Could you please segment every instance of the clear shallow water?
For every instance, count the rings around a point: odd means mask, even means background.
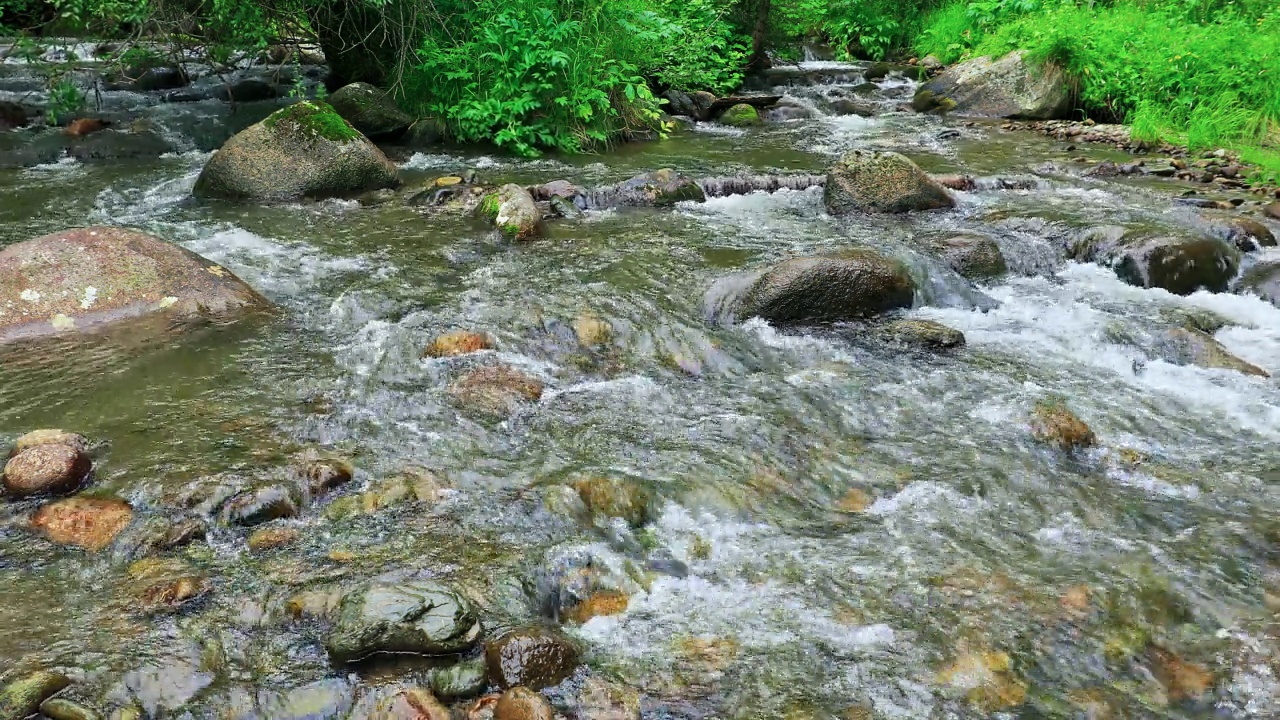
[[[142,226],[226,265],[281,306],[279,317],[174,335],[107,336],[0,353],[0,435],[53,425],[81,431],[102,444],[98,492],[124,497],[143,515],[171,513],[175,496],[226,477],[274,478],[304,449],[332,449],[352,457],[359,471],[351,492],[411,465],[431,468],[450,486],[434,504],[349,520],[326,520],[322,502],[294,522],[304,537],[284,553],[248,553],[244,532],[220,529],[187,557],[213,579],[206,603],[176,618],[130,613],[126,559],[54,548],[24,529],[31,506],[6,504],[0,517],[0,672],[42,664],[74,669],[86,691],[110,699],[127,677],[151,667],[188,667],[203,680],[185,710],[205,718],[238,688],[293,687],[334,675],[319,646],[323,625],[291,619],[283,604],[295,592],[339,579],[428,572],[469,587],[495,623],[528,621],[538,610],[538,582],[589,557],[602,583],[630,594],[627,611],[568,628],[589,647],[588,665],[641,691],[646,718],[990,717],[1162,717],[1271,717],[1280,712],[1272,613],[1263,601],[1275,569],[1280,391],[1275,380],[1168,364],[1114,339],[1116,326],[1167,327],[1169,308],[1209,308],[1234,323],[1216,337],[1241,358],[1280,373],[1280,310],[1255,298],[1200,293],[1186,298],[1126,286],[1104,269],[1062,261],[1057,242],[1070,228],[1103,222],[1197,228],[1203,220],[1169,201],[1176,188],[1082,180],[1063,146],[982,126],[944,135],[940,120],[893,112],[870,118],[820,116],[741,133],[695,132],[594,157],[528,160],[446,153],[406,158],[405,174],[421,177],[475,167],[485,182],[570,180],[594,186],[662,166],[699,176],[821,169],[851,147],[901,149],[931,171],[1040,178],[1038,190],[962,193],[956,212],[836,221],[823,213],[819,190],[736,196],[665,210],[607,211],[552,225],[547,239],[512,247],[467,219],[337,201],[268,208],[195,203],[187,193],[207,155],[191,152],[147,164],[0,170],[0,245],[86,222]],[[852,244],[873,246],[907,261],[924,288],[911,317],[935,319],[965,332],[968,347],[948,356],[908,353],[870,341],[859,328],[777,329],[755,320],[727,328],[707,322],[702,295],[727,273]],[[447,383],[495,355],[547,382],[542,400],[502,424],[478,422],[448,402]],[[585,524],[556,510],[561,486],[596,474],[634,479],[657,496],[657,515],[645,530]],[[974,289],[911,247],[916,234],[977,228],[996,235],[1015,273],[999,284]],[[1031,442],[1027,414],[1046,393],[1061,394],[1101,437],[1100,448],[1072,459]],[[468,358],[422,359],[422,349],[437,334],[460,327],[491,333],[499,349]],[[614,333],[604,348],[580,347],[572,325],[582,315],[607,319]],[[891,81],[881,100],[889,110],[900,91]],[[1198,669],[1174,674],[1169,655]]]

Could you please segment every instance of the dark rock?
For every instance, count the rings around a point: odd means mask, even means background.
[[[980,57],[950,67],[922,86],[912,104],[919,111],[944,110],[967,116],[1030,119],[1055,119],[1068,117],[1071,107],[1072,86],[1064,71],[1055,64],[1040,65],[1027,61],[1019,50],[993,61],[990,57]]]
[[[870,249],[854,248],[832,255],[789,259],[757,274],[736,297],[726,297],[721,314],[728,315],[728,319],[758,317],[774,322],[834,322],[875,316],[889,310],[910,307],[914,299],[914,282],[901,264]]]
[[[999,277],[1007,272],[1006,262],[998,244],[987,236],[966,234],[947,237],[939,237],[925,240],[924,245],[950,267],[962,276],[971,279],[985,279]]]
[[[448,136],[448,130],[446,125],[440,120],[433,118],[420,118],[412,123],[406,132],[400,137],[399,142],[410,149],[428,148],[441,144]]]
[[[571,201],[558,195],[551,198],[549,202],[549,209],[561,218],[573,220],[584,218],[584,212],[580,209]]]
[[[71,682],[67,677],[58,673],[43,671],[38,671],[23,676],[0,689],[0,720],[23,720],[39,712],[40,705],[51,696],[69,686]]]
[[[399,184],[397,169],[375,145],[353,128],[324,102],[303,101],[283,109],[232,137],[208,162],[198,178],[193,192],[196,196],[246,200],[277,201],[350,195]]]
[[[307,483],[310,493],[314,496],[319,496],[350,481],[354,474],[354,467],[350,461],[340,458],[322,458],[307,461],[300,470]]]
[[[298,499],[295,491],[291,488],[272,485],[244,491],[235,495],[223,506],[221,514],[222,521],[229,525],[252,526],[274,520],[295,517],[298,512]]]
[[[1254,219],[1236,217],[1229,219],[1223,224],[1216,226],[1219,235],[1243,252],[1251,252],[1264,247],[1274,247],[1277,243],[1276,238],[1269,228]]]
[[[334,663],[350,663],[381,653],[407,653],[425,655],[448,655],[462,652],[474,646],[481,632],[481,626],[471,602],[449,586],[429,580],[411,580],[399,582],[374,582],[351,592],[342,600],[336,621],[324,645]]]
[[[404,133],[413,123],[413,118],[403,111],[385,91],[366,83],[352,83],[341,88],[329,98],[329,102],[336,112],[350,123],[354,128],[370,138],[381,138],[396,137]]]
[[[923,320],[899,320],[877,328],[874,334],[888,342],[902,346],[930,350],[948,350],[963,346],[966,342],[962,332],[933,321]]]
[[[876,115],[876,109],[874,105],[843,98],[832,101],[831,106],[832,113],[836,115],[856,115],[862,117],[870,117]]]
[[[546,201],[556,197],[572,200],[582,195],[583,191],[580,187],[566,180],[555,180],[529,189],[535,200]]]
[[[1141,287],[1162,288],[1177,295],[1186,295],[1200,289],[1216,292],[1224,292],[1239,268],[1239,254],[1236,249],[1217,239],[1150,234],[1117,226],[1102,226],[1084,231],[1077,236],[1069,249],[1070,255],[1077,260],[1097,262],[1113,268],[1122,280]]]
[[[1280,263],[1264,263],[1252,266],[1244,272],[1237,284],[1237,292],[1253,294],[1280,307]]]
[[[251,78],[237,81],[229,85],[224,85],[214,92],[213,96],[225,102],[241,103],[271,100],[280,97],[280,92],[275,84],[259,79]]]
[[[483,657],[476,657],[460,661],[446,668],[441,668],[432,672],[429,683],[432,691],[437,697],[447,700],[479,696],[487,686],[487,666]]]
[[[941,185],[918,167],[915,163],[898,153],[855,150],[843,156],[828,173],[824,189],[824,202],[829,213],[837,216],[859,211],[868,212],[896,213],[954,207],[954,200]]]
[[[122,75],[107,83],[107,89],[137,92],[153,92],[180,89],[190,84],[191,79],[182,66],[158,66],[128,71]]]
[[[146,314],[163,312],[180,319],[227,315],[253,308],[267,308],[270,303],[225,269],[172,243],[139,232],[122,228],[92,227],[66,231],[6,247],[0,255],[0,344],[72,331],[82,331]]]
[[[506,691],[499,699],[494,709],[494,720],[553,720],[555,715],[553,709],[543,696],[527,687],[517,686]]]
[[[485,655],[491,681],[502,688],[522,686],[537,690],[556,685],[572,675],[580,663],[579,650],[568,637],[559,632],[543,628],[533,627],[509,631],[486,645]]]
[[[70,138],[62,143],[62,149],[69,156],[82,162],[97,162],[144,158],[157,158],[174,150],[173,146],[156,133],[150,131],[132,132],[113,130],[107,130],[78,138]]]
[[[663,169],[640,175],[618,184],[597,189],[587,194],[588,205],[597,208],[621,206],[646,207],[668,207],[682,201],[704,202],[706,198],[704,191],[696,182],[670,169]]]
[[[913,79],[918,79],[920,72],[919,68],[911,65],[890,63],[886,62],[878,62],[871,65],[864,73],[865,80],[871,82],[882,80],[892,74],[897,73]]]
[[[92,462],[87,454],[63,444],[47,444],[28,448],[9,459],[4,468],[3,485],[6,494],[12,497],[24,497],[49,494],[61,494],[73,492],[89,481],[92,471]]]
[[[1280,201],[1270,203],[1263,208],[1263,214],[1269,218],[1280,220]]]
[[[0,130],[20,128],[26,126],[29,121],[29,117],[27,109],[22,105],[16,102],[8,101],[0,101]]]

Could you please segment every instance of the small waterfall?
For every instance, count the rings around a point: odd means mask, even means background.
[[[696,182],[703,190],[707,197],[724,197],[732,195],[742,195],[760,191],[772,193],[785,189],[798,191],[824,185],[826,180],[824,175],[802,174],[804,175],[748,175],[713,177],[700,179]]]

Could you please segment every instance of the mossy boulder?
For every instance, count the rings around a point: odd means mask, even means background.
[[[502,186],[495,192],[485,197],[479,207],[480,214],[492,222],[505,237],[517,240],[526,240],[540,235],[542,231],[542,214],[531,194],[527,189],[517,184],[511,183]]]
[[[1020,50],[994,60],[984,56],[951,66],[921,87],[913,100],[913,108],[920,112],[951,112],[964,116],[1042,120],[1068,118],[1072,105],[1073,84],[1061,68],[1053,63],[1038,64],[1028,61]]]
[[[725,125],[736,127],[747,127],[761,124],[762,121],[758,112],[755,107],[744,103],[740,103],[729,108],[720,116],[719,122]]]
[[[344,119],[355,129],[369,138],[386,138],[401,136],[413,123],[413,118],[403,111],[399,107],[387,92],[367,83],[357,82],[344,86],[335,92],[328,100],[334,111]]]
[[[90,227],[60,232],[9,246],[0,251],[0,345],[15,341],[89,329],[148,314],[161,312],[183,319],[209,315],[224,316],[247,309],[269,307],[267,301],[224,268],[169,242],[137,231],[122,228]]]
[[[934,321],[909,319],[895,321],[879,327],[875,330],[875,334],[884,341],[905,347],[929,350],[949,350],[965,345],[965,338],[962,332]]]
[[[954,207],[955,201],[941,185],[907,158],[897,153],[856,150],[843,156],[828,172],[824,189],[824,203],[829,213],[838,216],[858,212],[881,213],[898,213]]]
[[[1074,238],[1068,250],[1072,259],[1095,262],[1111,267],[1126,282],[1140,287],[1161,288],[1178,295],[1186,295],[1201,289],[1217,292],[1225,291],[1239,269],[1240,253],[1236,248],[1218,238],[1163,234],[1129,229],[1118,226],[1100,226],[1083,231]]]
[[[1096,437],[1092,429],[1071,411],[1062,397],[1050,396],[1037,402],[1033,409],[1030,423],[1032,435],[1037,441],[1054,446],[1067,451],[1091,447],[1096,444]]]
[[[467,599],[448,585],[428,580],[409,580],[400,582],[372,582],[351,592],[342,600],[336,621],[325,643],[328,654],[335,663],[349,663],[379,654],[449,655],[462,652],[475,646],[481,632],[481,625],[475,610]]]
[[[0,689],[0,720],[21,720],[36,715],[42,702],[71,684],[71,680],[62,674],[46,671],[37,671],[18,678]]]
[[[963,277],[975,280],[997,278],[1007,273],[1007,265],[999,245],[990,237],[974,234],[958,234],[922,239],[922,245],[932,254]]]
[[[589,511],[600,516],[611,518],[621,518],[634,527],[639,527],[645,524],[650,518],[653,501],[652,494],[642,485],[632,480],[616,478],[595,477],[580,479],[574,483],[574,488]]]
[[[871,249],[855,248],[831,255],[788,259],[762,272],[725,302],[730,319],[757,317],[776,323],[845,321],[875,316],[890,310],[910,307],[914,300],[914,284],[904,265]]]
[[[319,101],[303,101],[282,109],[230,138],[208,162],[198,178],[193,191],[196,196],[251,201],[278,201],[356,195],[370,190],[398,186],[397,167],[374,145],[327,104]]]

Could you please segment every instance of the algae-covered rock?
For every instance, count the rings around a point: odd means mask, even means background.
[[[264,120],[236,134],[211,158],[199,176],[193,191],[196,196],[251,201],[281,201],[351,195],[399,184],[396,166],[374,145],[324,102],[302,101],[274,113]]]
[[[719,122],[723,124],[735,127],[747,127],[761,124],[761,119],[756,108],[748,104],[740,103],[729,108],[720,116]]]
[[[342,600],[334,626],[325,642],[326,651],[335,663],[349,663],[382,653],[405,653],[425,655],[444,655],[462,652],[474,646],[481,632],[480,622],[469,600],[447,585],[430,580],[409,580],[400,582],[372,582],[351,592]]]
[[[487,643],[485,653],[490,679],[501,688],[509,688],[521,685],[537,690],[558,684],[573,674],[580,662],[579,650],[571,639],[559,632],[544,628],[533,627],[512,630]]]
[[[1091,428],[1074,414],[1067,406],[1065,400],[1059,397],[1049,397],[1037,402],[1033,409],[1031,421],[1032,436],[1038,441],[1056,446],[1063,450],[1072,450],[1090,447],[1096,444],[1096,437]]]
[[[876,329],[875,334],[885,341],[903,346],[929,350],[947,350],[963,346],[966,342],[962,332],[937,322],[926,320],[898,320]]]
[[[870,249],[855,248],[831,255],[790,259],[763,271],[740,293],[724,301],[732,318],[740,319],[759,317],[774,322],[835,322],[870,317],[895,309],[911,307],[914,299],[914,283],[902,264]]]
[[[595,477],[578,480],[574,483],[574,487],[585,505],[591,512],[606,517],[616,517],[624,520],[633,527],[640,527],[649,520],[653,498],[651,493],[642,485],[632,480],[616,478]]]
[[[897,153],[857,150],[844,155],[828,172],[824,188],[824,203],[829,213],[838,216],[856,212],[883,213],[901,213],[954,207],[955,201],[941,185],[909,159]]]
[[[54,697],[44,701],[39,707],[40,714],[50,720],[103,720],[103,715],[86,705],[71,699]]]
[[[165,313],[180,319],[212,315],[223,316],[252,308],[266,308],[270,303],[227,270],[181,247],[153,236],[125,228],[90,227],[60,232],[0,249],[0,344],[26,339],[85,330],[152,313]]]
[[[432,691],[437,697],[448,700],[478,696],[487,686],[487,667],[483,656],[462,660],[448,667],[435,670],[431,673],[429,683]]]
[[[508,184],[502,186],[492,195],[485,198],[480,207],[481,214],[490,219],[504,236],[518,240],[526,240],[541,234],[542,224],[542,214],[529,191],[518,184]]]
[[[367,83],[355,82],[340,88],[329,97],[329,102],[333,109],[355,129],[370,138],[396,137],[404,133],[413,123],[413,118],[403,111],[399,107],[387,92]]]
[[[42,702],[70,685],[70,679],[60,673],[45,671],[37,671],[18,678],[0,689],[0,720],[23,720],[37,713]]]

